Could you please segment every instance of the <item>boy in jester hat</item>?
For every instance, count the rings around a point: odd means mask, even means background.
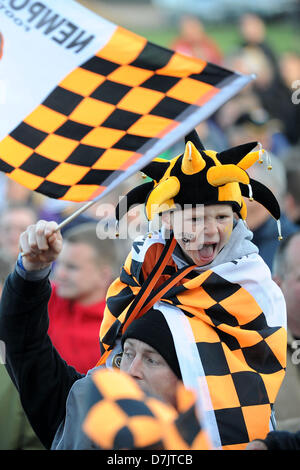
[[[252,151],[257,143],[246,144],[220,153],[205,150],[194,131],[187,138],[184,153],[170,161],[156,159],[143,170],[152,180],[133,190],[128,196],[129,206],[143,202],[149,222],[161,213],[163,228],[135,240],[118,277],[108,289],[105,312],[100,331],[101,358],[98,365],[101,369],[117,366],[121,354],[121,372],[128,373],[138,386],[148,378],[146,393],[164,392],[171,397],[178,416],[168,435],[167,449],[201,449],[207,446],[218,449],[244,449],[253,439],[264,439],[274,424],[272,408],[285,371],[286,332],[285,303],[279,287],[272,281],[270,272],[251,240],[251,233],[245,224],[246,208],[243,197],[252,197],[264,205],[278,221],[281,212],[271,192],[248,177],[246,170],[259,159],[261,151]],[[6,346],[8,371],[18,387],[22,403],[40,439],[48,449],[91,449],[90,443],[81,431],[84,418],[83,403],[93,370],[84,377],[61,359],[49,341],[47,304],[50,296],[49,276],[52,263],[61,252],[62,238],[54,222],[39,221],[35,226],[31,226],[20,236],[20,254],[14,271],[5,282],[0,305],[0,335]],[[111,381],[103,378],[104,389],[99,397],[100,433],[108,438],[101,448],[115,447],[115,437],[121,448],[128,447],[121,438],[125,435],[138,447],[144,434],[138,430],[148,423],[146,432],[147,444],[151,443],[149,413],[157,414],[156,431],[167,416],[159,416],[157,405],[142,394],[124,395],[122,380],[116,382],[114,373]],[[177,384],[179,380],[196,397],[195,404],[188,408],[169,391],[177,393]],[[149,346],[164,359],[164,364],[149,356]],[[147,368],[147,377],[136,374],[138,361],[143,372]],[[148,355],[141,354],[141,342]],[[127,350],[128,342],[137,346]],[[179,426],[184,416],[185,427]]]
[[[206,150],[193,130],[187,137],[183,154],[168,161],[158,157],[142,170],[151,180],[132,190],[127,196],[127,207],[144,203],[147,218],[151,223],[157,215],[161,216],[162,228],[136,239],[120,273],[108,290],[106,308],[100,330],[101,364],[109,365],[122,350],[122,337],[131,323],[150,312],[152,307],[160,311],[164,316],[172,333],[183,382],[185,386],[196,391],[200,416],[215,449],[243,449],[252,438],[264,438],[275,424],[273,405],[284,376],[285,367],[286,315],[284,298],[278,286],[272,281],[270,271],[259,255],[257,247],[251,242],[252,234],[246,224],[247,211],[244,197],[260,202],[277,219],[280,238],[280,209],[274,196],[268,188],[248,177],[247,168],[262,161],[263,149],[255,150],[259,143],[252,142],[220,152]],[[117,220],[122,219],[121,205],[116,208]]]

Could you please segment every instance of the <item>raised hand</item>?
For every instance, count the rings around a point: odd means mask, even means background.
[[[52,262],[56,260],[62,248],[62,237],[60,232],[56,231],[58,226],[56,222],[51,221],[51,222],[40,220],[35,225],[31,225],[21,234],[19,243],[24,267],[27,271],[39,270],[51,265]]]

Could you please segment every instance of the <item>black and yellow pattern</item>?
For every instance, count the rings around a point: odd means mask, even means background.
[[[142,170],[152,181],[135,188],[126,195],[128,207],[135,204],[145,204],[145,210],[148,220],[152,220],[156,214],[173,209],[179,208],[183,209],[185,204],[208,204],[226,203],[230,204],[235,212],[244,220],[247,216],[247,207],[243,196],[254,199],[264,205],[274,218],[279,221],[280,215],[280,207],[273,193],[263,184],[249,177],[246,170],[258,161],[262,162],[263,149],[252,151],[260,143],[251,142],[219,152],[211,150],[205,150],[195,130],[185,137],[186,143],[184,153],[168,161],[161,158],[156,158]],[[123,216],[117,206],[116,213],[117,221]],[[280,223],[278,222],[280,236]]]
[[[225,275],[218,274],[218,267],[206,270],[201,274],[197,274],[192,267],[179,270],[170,256],[174,247],[174,238],[165,242],[147,238],[134,242],[132,250],[123,267],[120,276],[109,288],[107,296],[107,304],[100,332],[100,341],[102,356],[100,363],[104,363],[114,346],[116,339],[134,319],[147,312],[159,296],[164,303],[177,306],[185,313],[190,323],[199,355],[202,363],[220,438],[222,449],[243,449],[250,440],[260,437],[264,438],[268,431],[271,413],[274,402],[285,373],[285,353],[286,331],[284,327],[283,313],[274,311],[281,305],[282,301],[265,265],[258,255],[249,256],[221,265]],[[271,300],[267,301],[267,311],[263,311],[256,299],[266,297],[266,290]],[[226,273],[240,271],[239,283],[228,281]],[[255,297],[245,286],[248,282],[256,292]],[[279,303],[275,308],[273,303],[279,295]],[[137,254],[144,253],[140,258]]]
[[[84,405],[86,410],[83,425],[83,430],[92,441],[102,450],[114,449],[119,450],[154,450],[191,450],[195,448],[207,450],[212,447],[206,434],[202,429],[196,413],[194,395],[182,386],[178,387],[177,398],[178,411],[171,406],[162,402],[156,398],[146,395],[129,375],[117,370],[101,369],[92,373],[92,380],[89,384],[89,391]]]
[[[35,109],[6,137],[0,143],[0,171],[6,172],[9,177],[30,189],[54,198],[72,201],[86,201],[101,193],[114,177],[123,172],[135,162],[159,140],[216,95],[224,86],[234,82],[238,74],[198,59],[191,58],[153,44],[141,37],[118,26],[111,38],[99,52],[69,74],[53,90],[39,106]]]

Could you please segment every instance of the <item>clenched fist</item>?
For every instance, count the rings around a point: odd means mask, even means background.
[[[40,270],[51,265],[52,262],[56,260],[60,252],[61,252],[63,240],[60,232],[56,231],[58,226],[56,222],[48,222],[40,219],[35,225],[31,225],[21,234],[19,243],[21,251],[23,255],[23,262],[24,268],[28,271]]]

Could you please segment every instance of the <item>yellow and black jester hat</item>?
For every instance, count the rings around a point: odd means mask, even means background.
[[[249,177],[246,170],[258,161],[262,164],[262,155],[265,151],[261,149],[253,151],[260,144],[256,142],[247,143],[218,152],[211,150],[205,150],[195,130],[185,137],[185,148],[184,153],[170,160],[156,158],[141,171],[152,180],[136,187],[127,194],[127,209],[138,204],[145,204],[145,210],[148,221],[152,221],[156,214],[179,206],[183,208],[185,204],[195,205],[199,204],[210,205],[220,203],[230,204],[239,217],[245,220],[247,215],[247,208],[243,197],[255,200],[264,206],[277,221],[278,225],[279,236],[281,239],[280,222],[280,207],[273,193],[263,184]],[[122,216],[119,204],[116,209],[116,217],[118,222]]]

